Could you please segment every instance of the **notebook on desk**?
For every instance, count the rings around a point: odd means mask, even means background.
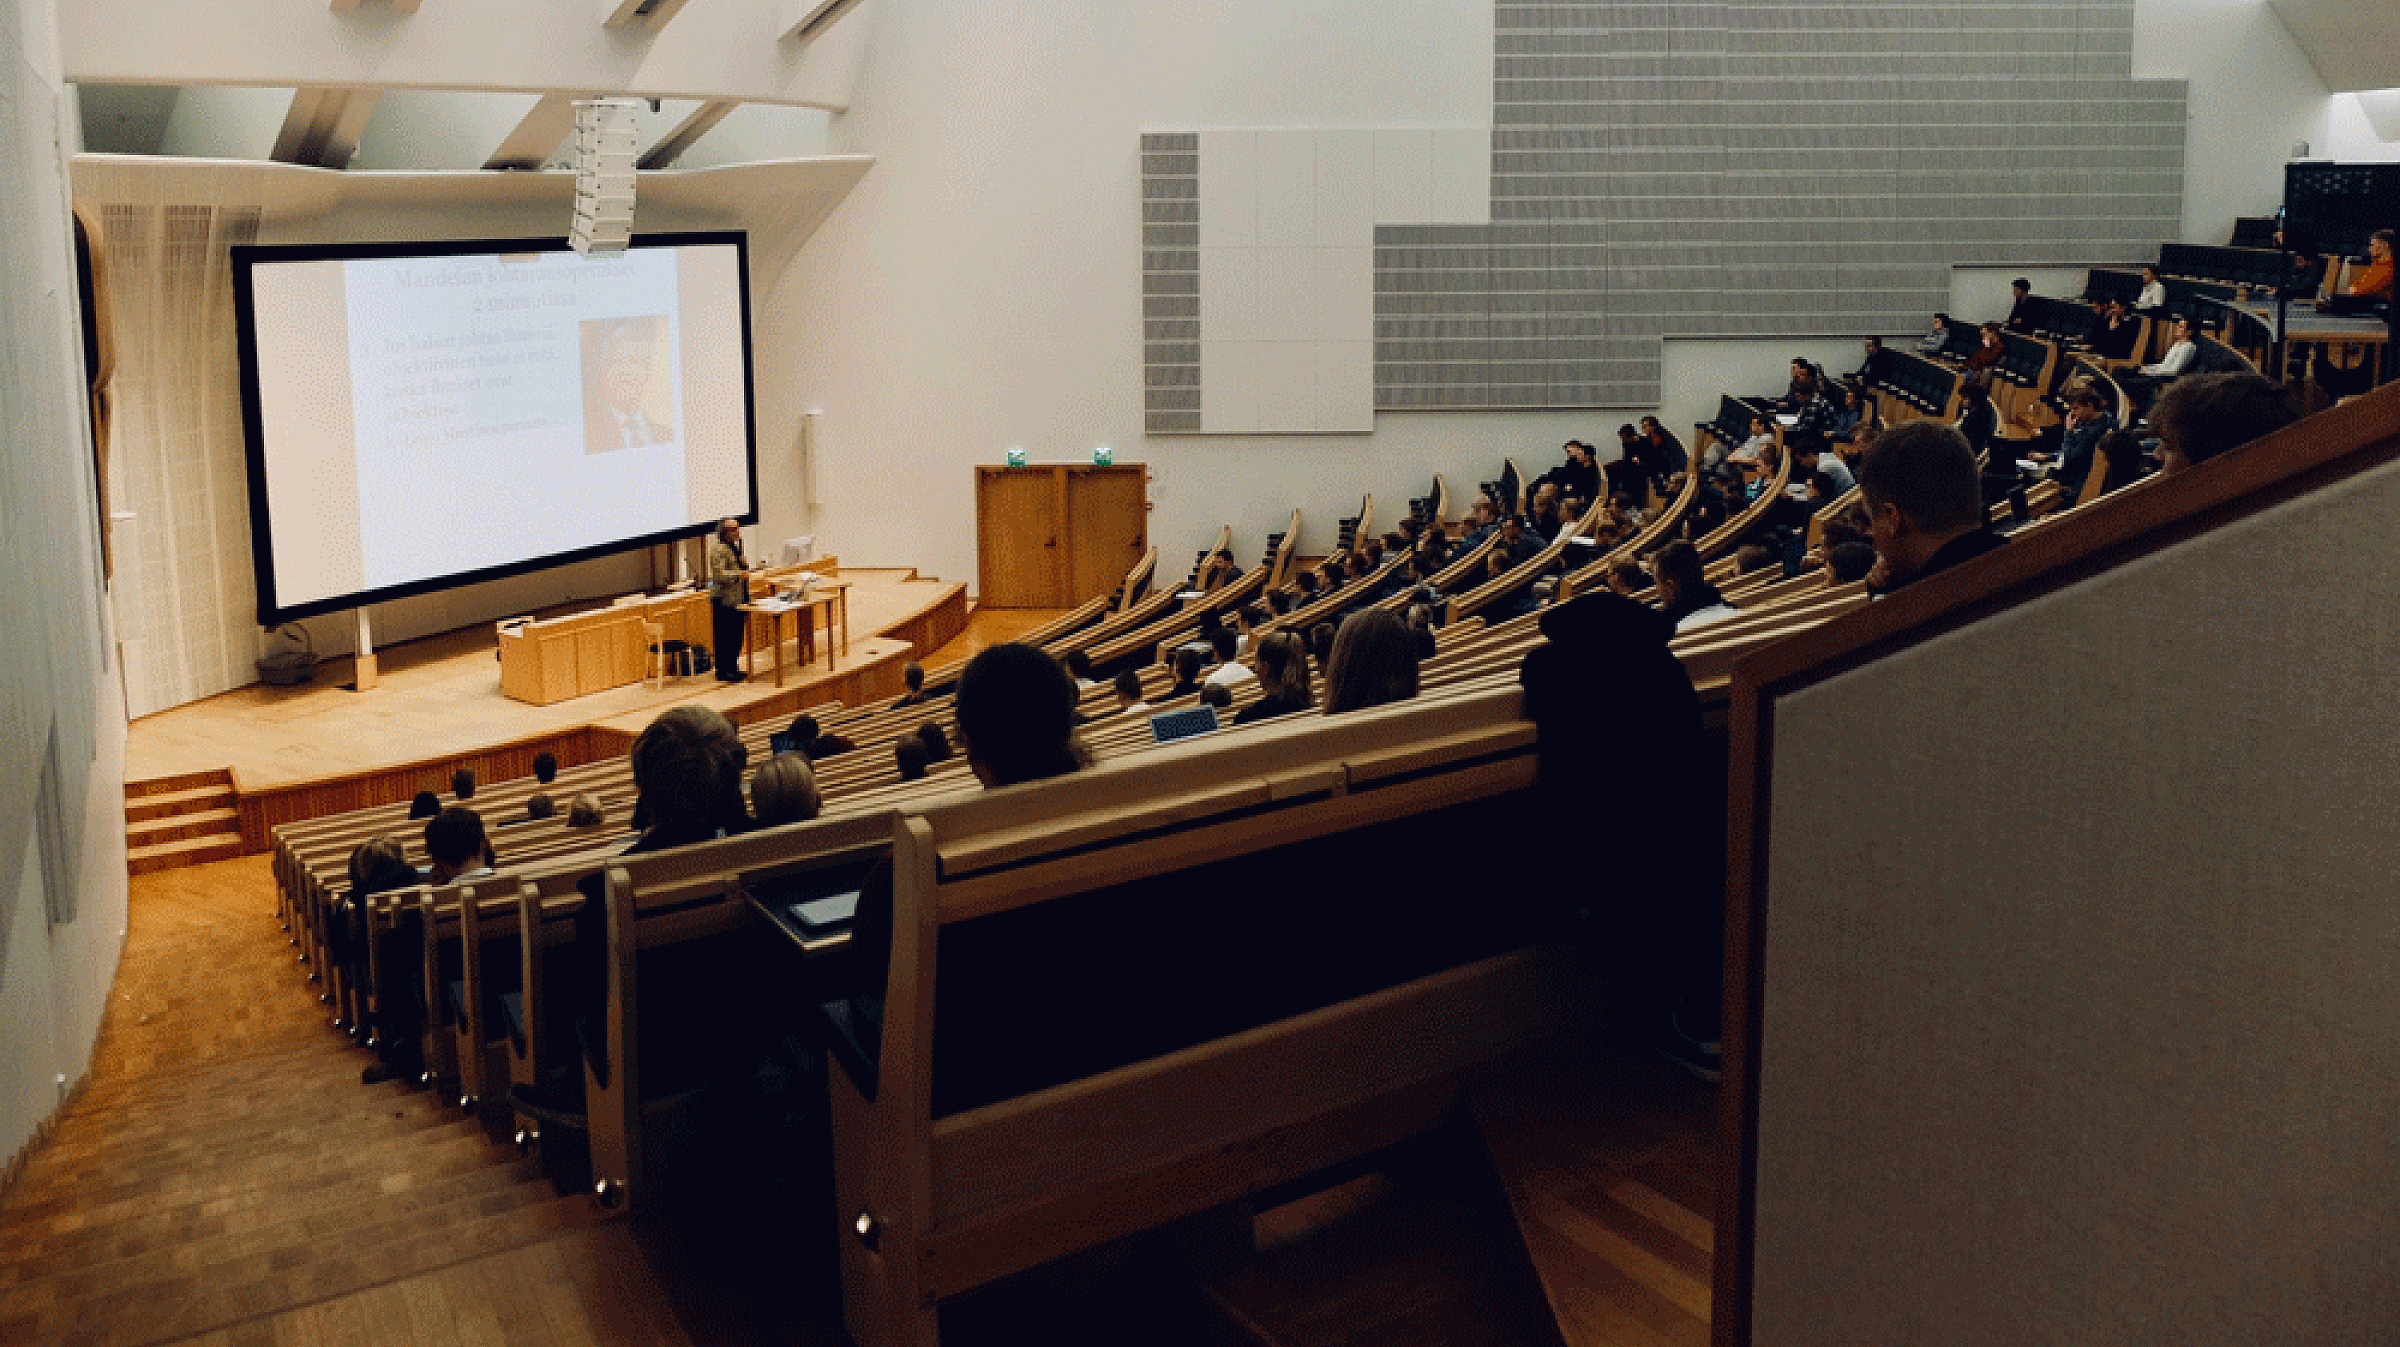
[[[1155,743],[1164,744],[1214,731],[1219,728],[1214,708],[1205,704],[1192,708],[1159,713],[1149,719]]]

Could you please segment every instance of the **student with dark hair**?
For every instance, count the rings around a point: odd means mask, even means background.
[[[495,862],[482,817],[475,810],[462,806],[450,806],[425,824],[424,845],[430,863],[425,870],[426,883],[439,886],[487,872]]]
[[[1624,597],[1630,597],[1652,587],[1652,579],[1636,560],[1626,559],[1614,563],[1608,570],[1607,581],[1610,591]]]
[[[2031,309],[2031,281],[2021,276],[2011,280],[2012,305],[2004,324],[2008,331],[2026,333],[2031,331],[2030,313]]]
[[[919,725],[915,733],[926,749],[929,761],[933,763],[946,762],[952,758],[953,750],[948,734],[939,722],[927,721]]]
[[[1823,568],[1828,587],[1855,582],[1866,578],[1876,562],[1876,552],[1871,544],[1860,542],[1844,542],[1827,548]]]
[[[2004,544],[2004,539],[1989,530],[1976,462],[1964,437],[1955,428],[1928,420],[1902,424],[1883,435],[1861,463],[1859,477],[1879,561],[1869,579],[1870,590],[1886,593],[1982,555]]]
[[[605,812],[596,796],[587,792],[578,794],[570,800],[567,817],[568,827],[579,829],[598,826],[605,821]]]
[[[2062,485],[2069,508],[2079,499],[2096,460],[2095,452],[2101,436],[2117,428],[2115,417],[2108,409],[2108,399],[2094,383],[2081,382],[2066,391],[2059,450],[2046,471]],[[2052,456],[2038,451],[2029,456],[2036,461],[2048,461]]]
[[[1255,674],[1236,658],[1239,637],[1232,630],[1220,628],[1210,636],[1210,646],[1217,662],[1204,679],[1204,686],[1223,686],[1228,688],[1253,679]]]
[[[1114,682],[1114,690],[1118,700],[1118,713],[1122,715],[1147,715],[1151,709],[1145,698],[1142,680],[1138,672],[1130,667],[1118,672]]]
[[[537,792],[528,799],[526,811],[526,821],[546,820],[555,816],[557,811],[555,802],[549,794]]]
[[[1096,685],[1093,664],[1088,651],[1079,648],[1068,651],[1063,657],[1063,663],[1066,670],[1075,681],[1078,691],[1088,690]]]
[[[417,792],[412,798],[408,817],[413,822],[432,818],[440,812],[442,807],[438,795],[429,790]]]
[[[750,783],[750,800],[755,826],[763,828],[811,820],[820,815],[822,800],[808,757],[799,753],[781,753],[771,758],[753,773]]]
[[[1643,468],[1653,487],[1662,495],[1668,494],[1669,479],[1689,465],[1689,455],[1680,441],[1654,416],[1645,416],[1640,419],[1643,435]]]
[[[1677,540],[1661,548],[1651,559],[1660,598],[1660,611],[1678,632],[1738,615],[1739,610],[1725,601],[1717,589],[1707,581],[1697,548],[1687,541]]]
[[[1319,622],[1310,628],[1307,639],[1309,653],[1318,671],[1322,673],[1329,659],[1337,630],[1335,624],[1328,622]]]
[[[990,647],[978,654],[962,673],[954,705],[969,767],[985,786],[993,788],[1065,774],[1082,768],[1088,759],[1073,734],[1076,693],[1072,682],[1052,658],[1035,647],[1014,643]]]
[[[451,784],[453,796],[462,802],[473,798],[477,787],[476,773],[472,769],[462,768],[454,772]]]
[[[1302,606],[1320,596],[1320,584],[1318,576],[1314,570],[1303,568],[1295,575],[1292,583],[1297,592],[1297,600]]]
[[[1237,657],[1248,655],[1254,645],[1256,629],[1269,621],[1269,614],[1262,604],[1254,601],[1240,606],[1235,613],[1237,643],[1235,653]]]
[[[1885,350],[1881,336],[1870,335],[1862,338],[1863,356],[1861,366],[1849,376],[1851,381],[1864,387],[1872,387],[1881,383],[1888,375],[1891,357]]]
[[[1171,666],[1175,681],[1161,699],[1172,700],[1196,693],[1200,685],[1203,660],[1200,651],[1189,646],[1182,646],[1173,651]]]
[[[1230,710],[1232,703],[1232,693],[1229,686],[1219,683],[1203,683],[1199,691],[1199,704],[1215,708],[1221,711]]]
[[[924,779],[928,773],[928,757],[922,741],[914,736],[904,735],[894,741],[894,758],[901,781],[914,781]]]
[[[1948,345],[1950,320],[1947,314],[1938,312],[1933,315],[1930,331],[1915,343],[1915,349],[1920,355],[1933,356],[1943,351]]]
[[[1313,709],[1314,701],[1308,658],[1297,636],[1287,631],[1276,631],[1262,636],[1256,655],[1259,679],[1264,695],[1236,714],[1233,723],[1239,725]]]
[[[924,690],[925,672],[921,664],[912,660],[905,664],[902,671],[905,693],[891,704],[891,709],[898,709],[923,703],[927,698]]]
[[[387,936],[383,946],[370,948],[367,913],[371,896],[411,888],[424,881],[420,872],[407,861],[398,837],[385,833],[353,849],[348,862],[349,891],[335,907],[329,925],[329,955],[347,974],[346,985],[364,987],[371,973],[391,987],[404,989],[414,984],[407,976],[412,952],[407,943]],[[407,1044],[409,1061],[415,1060],[414,1001],[395,994],[371,1009],[362,1000],[353,1006],[361,1020],[349,1026],[354,1038],[373,1038],[379,1051]],[[399,1074],[400,1055],[384,1050],[385,1061],[367,1068],[361,1079],[370,1084]]]
[[[2121,298],[2111,298],[2103,302],[2103,319],[2090,332],[2087,341],[2094,355],[2105,361],[2123,361],[2133,357],[2135,344],[2140,332],[2140,323]]]
[[[2162,472],[2176,473],[2300,420],[2300,407],[2288,389],[2257,374],[2246,372],[2188,375],[2167,388],[2151,411],[2149,423],[2159,436]]]
[[[1418,692],[1419,662],[1415,640],[1401,620],[1379,609],[1367,609],[1347,618],[1335,635],[1325,671],[1324,714],[1333,715],[1415,698]]]
[[[532,763],[533,773],[538,783],[546,786],[553,783],[560,767],[555,755],[546,751],[537,754]]]
[[[795,717],[788,728],[788,734],[798,747],[798,751],[808,757],[812,763],[856,748],[855,742],[837,734],[823,732],[813,716],[804,713]]]

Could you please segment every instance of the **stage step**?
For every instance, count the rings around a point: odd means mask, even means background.
[[[1710,1341],[1715,1196],[1715,1086],[1701,1083],[1671,1064],[1624,1056],[1596,1046],[1584,1046],[1480,1090],[1469,1106],[1515,1218],[1516,1227],[1567,1347],[1663,1342],[1705,1347]]]
[[[226,859],[240,855],[243,843],[239,833],[214,834],[138,847],[128,846],[128,873],[139,874]]]
[[[237,796],[229,768],[126,782],[128,869],[136,874],[223,859],[242,852]]]

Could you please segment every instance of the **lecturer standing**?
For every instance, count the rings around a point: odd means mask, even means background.
[[[708,548],[708,568],[712,594],[713,658],[718,679],[725,682],[741,682],[747,677],[740,667],[747,617],[741,608],[749,601],[747,567],[738,520],[729,517],[722,520]]]

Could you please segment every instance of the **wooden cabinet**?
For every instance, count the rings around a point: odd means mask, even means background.
[[[980,464],[976,469],[979,604],[992,607],[1066,608],[1109,593],[1148,549],[1145,465],[1040,464],[1017,468]]]

